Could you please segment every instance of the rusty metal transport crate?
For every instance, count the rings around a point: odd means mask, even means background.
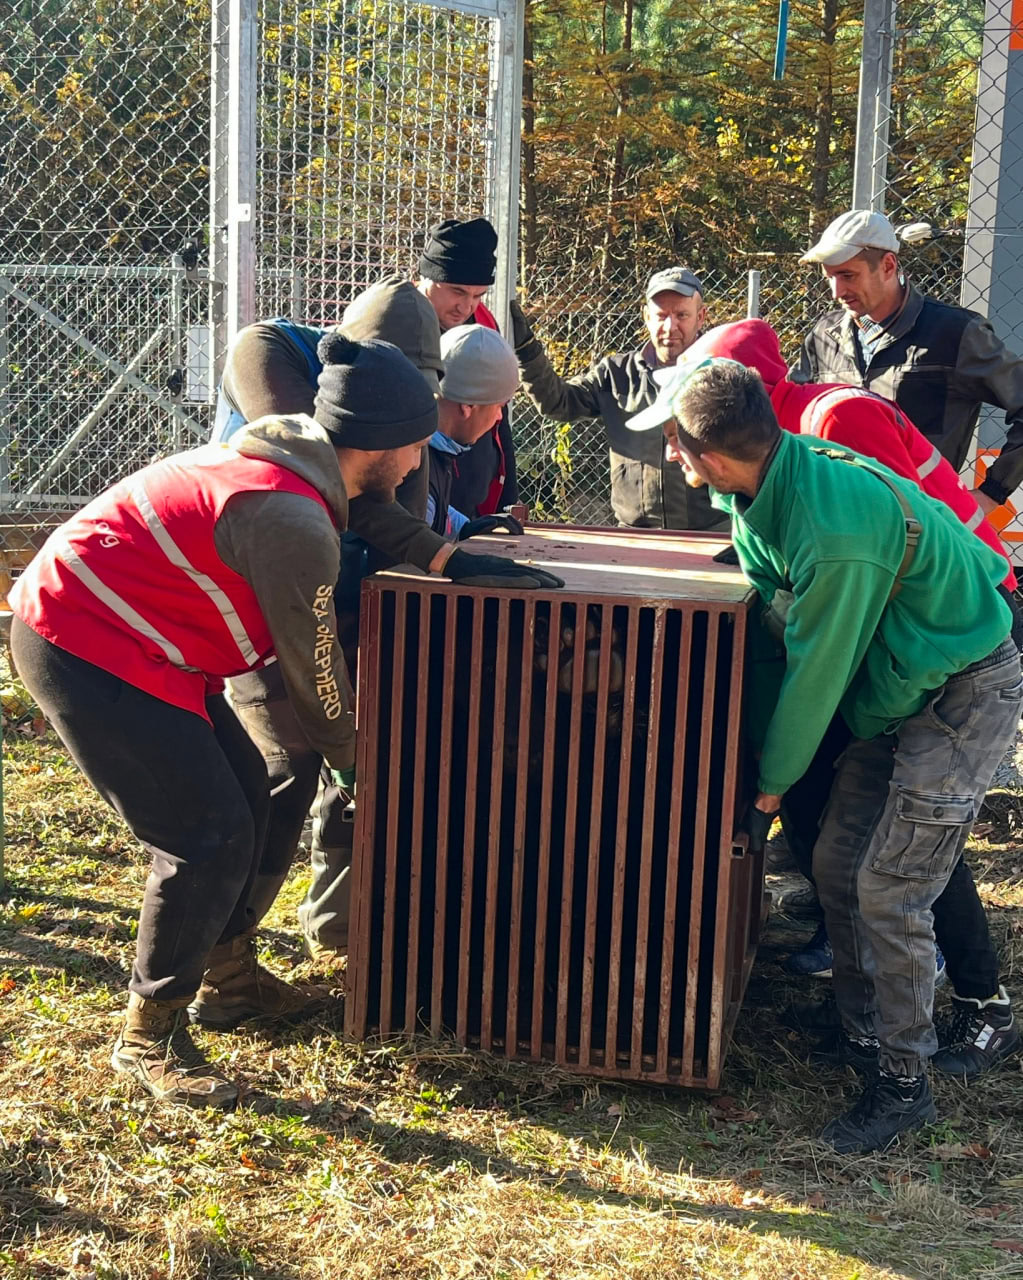
[[[738,571],[709,558],[726,544],[712,536],[532,526],[521,539],[477,538],[465,547],[545,564],[565,579],[564,591],[536,592],[476,588],[399,572],[377,575],[364,585],[360,639],[358,796],[345,1031],[353,1037],[429,1034],[516,1059],[553,1062],[585,1074],[714,1088],[751,965],[761,921],[763,867],[734,836],[736,812],[743,798],[741,722],[750,589]]]

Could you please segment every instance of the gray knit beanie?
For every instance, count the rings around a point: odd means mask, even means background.
[[[420,372],[394,344],[377,340],[354,342],[335,330],[322,337],[316,352],[322,364],[314,406],[314,417],[336,446],[369,451],[395,449],[427,439],[437,428],[436,399]]]

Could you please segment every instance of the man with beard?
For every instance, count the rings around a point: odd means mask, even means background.
[[[113,1052],[113,1068],[137,1078],[159,1101],[232,1107],[238,1088],[202,1056],[187,1031],[189,1011],[215,1026],[231,1026],[235,1009],[255,1001],[269,1017],[309,1011],[309,1002],[258,964],[247,896],[261,866],[269,798],[266,765],[222,697],[223,681],[274,662],[279,667],[302,730],[341,780],[350,776],[355,762],[352,696],[336,631],[333,592],[340,568],[339,535],[347,526],[349,497],[386,498],[419,461],[437,422],[436,402],[424,378],[397,348],[382,342],[357,343],[332,334],[322,342],[314,416],[269,417],[235,433],[230,445],[210,444],[157,462],[117,484],[56,530],[12,592],[12,653],[19,673],[86,776],[126,822],[153,857],[141,908],[127,1015]]]

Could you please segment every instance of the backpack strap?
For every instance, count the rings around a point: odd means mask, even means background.
[[[832,447],[809,445],[811,451],[829,458],[857,466],[875,476],[886,485],[898,503],[904,519],[906,539],[904,553],[888,597],[888,602],[894,599],[901,590],[903,579],[913,561],[922,531],[922,527],[907,496],[890,478],[874,467],[865,459],[851,452]]]

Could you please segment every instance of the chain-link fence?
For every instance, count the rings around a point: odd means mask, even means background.
[[[18,571],[45,529],[124,473],[203,431],[205,406],[189,404],[186,372],[188,335],[205,322],[204,302],[179,254],[190,256],[207,223],[208,13],[201,4],[159,0],[127,5],[100,0],[21,0],[6,7],[0,21],[0,157],[0,446],[0,531],[5,549],[4,572]]]
[[[509,0],[445,3],[337,0],[307,6],[294,0],[187,1],[19,0],[0,14],[0,145],[3,162],[0,211],[0,535],[5,589],[51,526],[115,481],[152,458],[206,437],[226,337],[241,323],[278,313],[326,325],[357,292],[387,272],[413,270],[425,229],[439,217],[488,214],[501,226],[499,148],[509,113],[497,91],[499,74],[507,78]]]
[[[487,212],[494,136],[491,54],[494,19],[421,4],[386,2],[319,9],[296,5],[293,0],[264,0],[260,23],[259,180],[257,243],[258,314],[292,314],[316,325],[334,322],[353,295],[388,273],[413,271],[426,228],[443,216],[469,218]]]
[[[1023,39],[1016,25],[1019,7],[1010,0],[969,0],[939,9],[921,0],[888,0],[890,39],[882,44],[877,74],[881,98],[890,96],[890,109],[879,117],[874,202],[897,224],[928,223],[930,235],[904,255],[913,283],[925,293],[980,311],[1011,350],[1023,353],[1023,310],[1019,284],[1023,270],[1023,157],[1020,146]],[[971,452],[963,477],[971,487],[979,483],[1004,442],[1006,430],[1005,408],[986,405],[981,412],[975,450]],[[1023,550],[1023,492],[1019,491],[990,517],[1014,553]],[[942,87],[940,110],[926,88],[938,82]]]
[[[578,375],[606,354],[640,348],[649,340],[640,315],[646,282],[651,272],[671,262],[652,260],[616,265],[607,271],[595,263],[590,271],[567,275],[555,266],[541,268],[523,283],[524,304],[552,362],[562,376]],[[558,423],[541,415],[523,394],[514,405],[514,431],[520,486],[537,519],[587,524],[614,524],[610,503],[610,474],[607,441],[600,421]],[[758,314],[775,325],[785,350],[795,355],[804,333],[829,302],[829,294],[817,270],[798,265],[798,254],[762,254],[737,263],[735,274],[701,271],[699,263],[691,263],[703,281],[710,325],[741,319],[747,315],[751,271],[759,276]]]
[[[17,0],[0,14],[0,149],[0,420],[3,424],[0,511],[6,568],[18,570],[21,544],[141,462],[206,433],[221,346],[210,338],[222,323],[278,314],[329,324],[354,293],[387,271],[413,269],[425,228],[438,217],[488,213],[504,230],[513,225],[502,190],[513,177],[499,143],[508,44],[500,28],[512,0],[455,2],[240,0],[256,26],[251,66],[225,74],[226,28],[215,26],[221,0],[136,0]],[[1023,243],[1004,171],[1023,94],[1011,94],[1013,63],[1006,52],[1013,0],[988,0],[986,31],[984,0],[948,0],[936,6],[892,0],[892,103],[886,119],[886,205],[896,222],[929,221],[940,234],[903,255],[910,274],[924,291],[958,302],[965,269],[967,303],[989,311],[998,333],[1023,348],[1023,333],[1006,252]],[[561,373],[577,373],[599,357],[643,342],[639,308],[648,272],[684,256],[704,278],[713,323],[745,315],[748,271],[760,271],[760,313],[777,325],[788,357],[829,299],[817,271],[799,266],[791,239],[774,254],[681,255],[670,238],[632,252],[627,239],[567,224],[540,244],[521,282],[527,306]],[[514,425],[523,495],[544,518],[601,523],[609,519],[606,441],[599,423],[558,424],[541,418],[520,398]],[[246,95],[251,102],[251,203],[224,201],[223,174]],[[220,248],[242,226],[251,238],[251,315],[229,300]],[[837,117],[853,112],[854,86],[838,77],[831,107]],[[759,194],[752,188],[733,195],[756,221]],[[842,176],[829,217],[848,203]]]
[[[883,207],[898,227],[925,221],[933,230],[929,238],[905,245],[901,258],[915,286],[926,295],[981,311],[1012,350],[1023,352],[1023,301],[1017,284],[1023,276],[1023,163],[1020,158],[1023,123],[1023,71],[1012,58],[1023,58],[1023,37],[1012,29],[1013,0],[958,0],[937,4],[914,0],[867,0],[867,20],[881,23],[876,64],[865,68],[881,99],[873,148],[875,207]],[[555,237],[537,250],[537,266],[523,281],[527,307],[559,373],[577,374],[606,354],[640,346],[646,339],[639,317],[643,286],[649,272],[679,260],[667,243],[660,256],[647,250],[636,261],[620,262],[595,243],[591,261],[580,264],[575,246],[566,254],[567,236]],[[546,518],[598,523],[610,519],[607,443],[599,423],[556,424],[544,418],[521,396],[516,411],[516,439],[525,494]],[[686,263],[704,277],[711,324],[746,315],[746,271],[761,272],[760,313],[778,329],[785,355],[794,362],[803,336],[832,303],[818,268],[800,267],[797,251],[735,257],[734,270],[707,269],[695,254]],[[1005,434],[1004,412],[984,409],[981,416],[978,457],[970,459],[964,479],[974,487]],[[1022,494],[993,517],[1009,544],[1023,543]],[[852,83],[837,84],[832,110],[850,113],[855,105]],[[843,187],[816,227],[850,206],[849,191]],[[747,212],[755,219],[758,198],[750,191]]]

